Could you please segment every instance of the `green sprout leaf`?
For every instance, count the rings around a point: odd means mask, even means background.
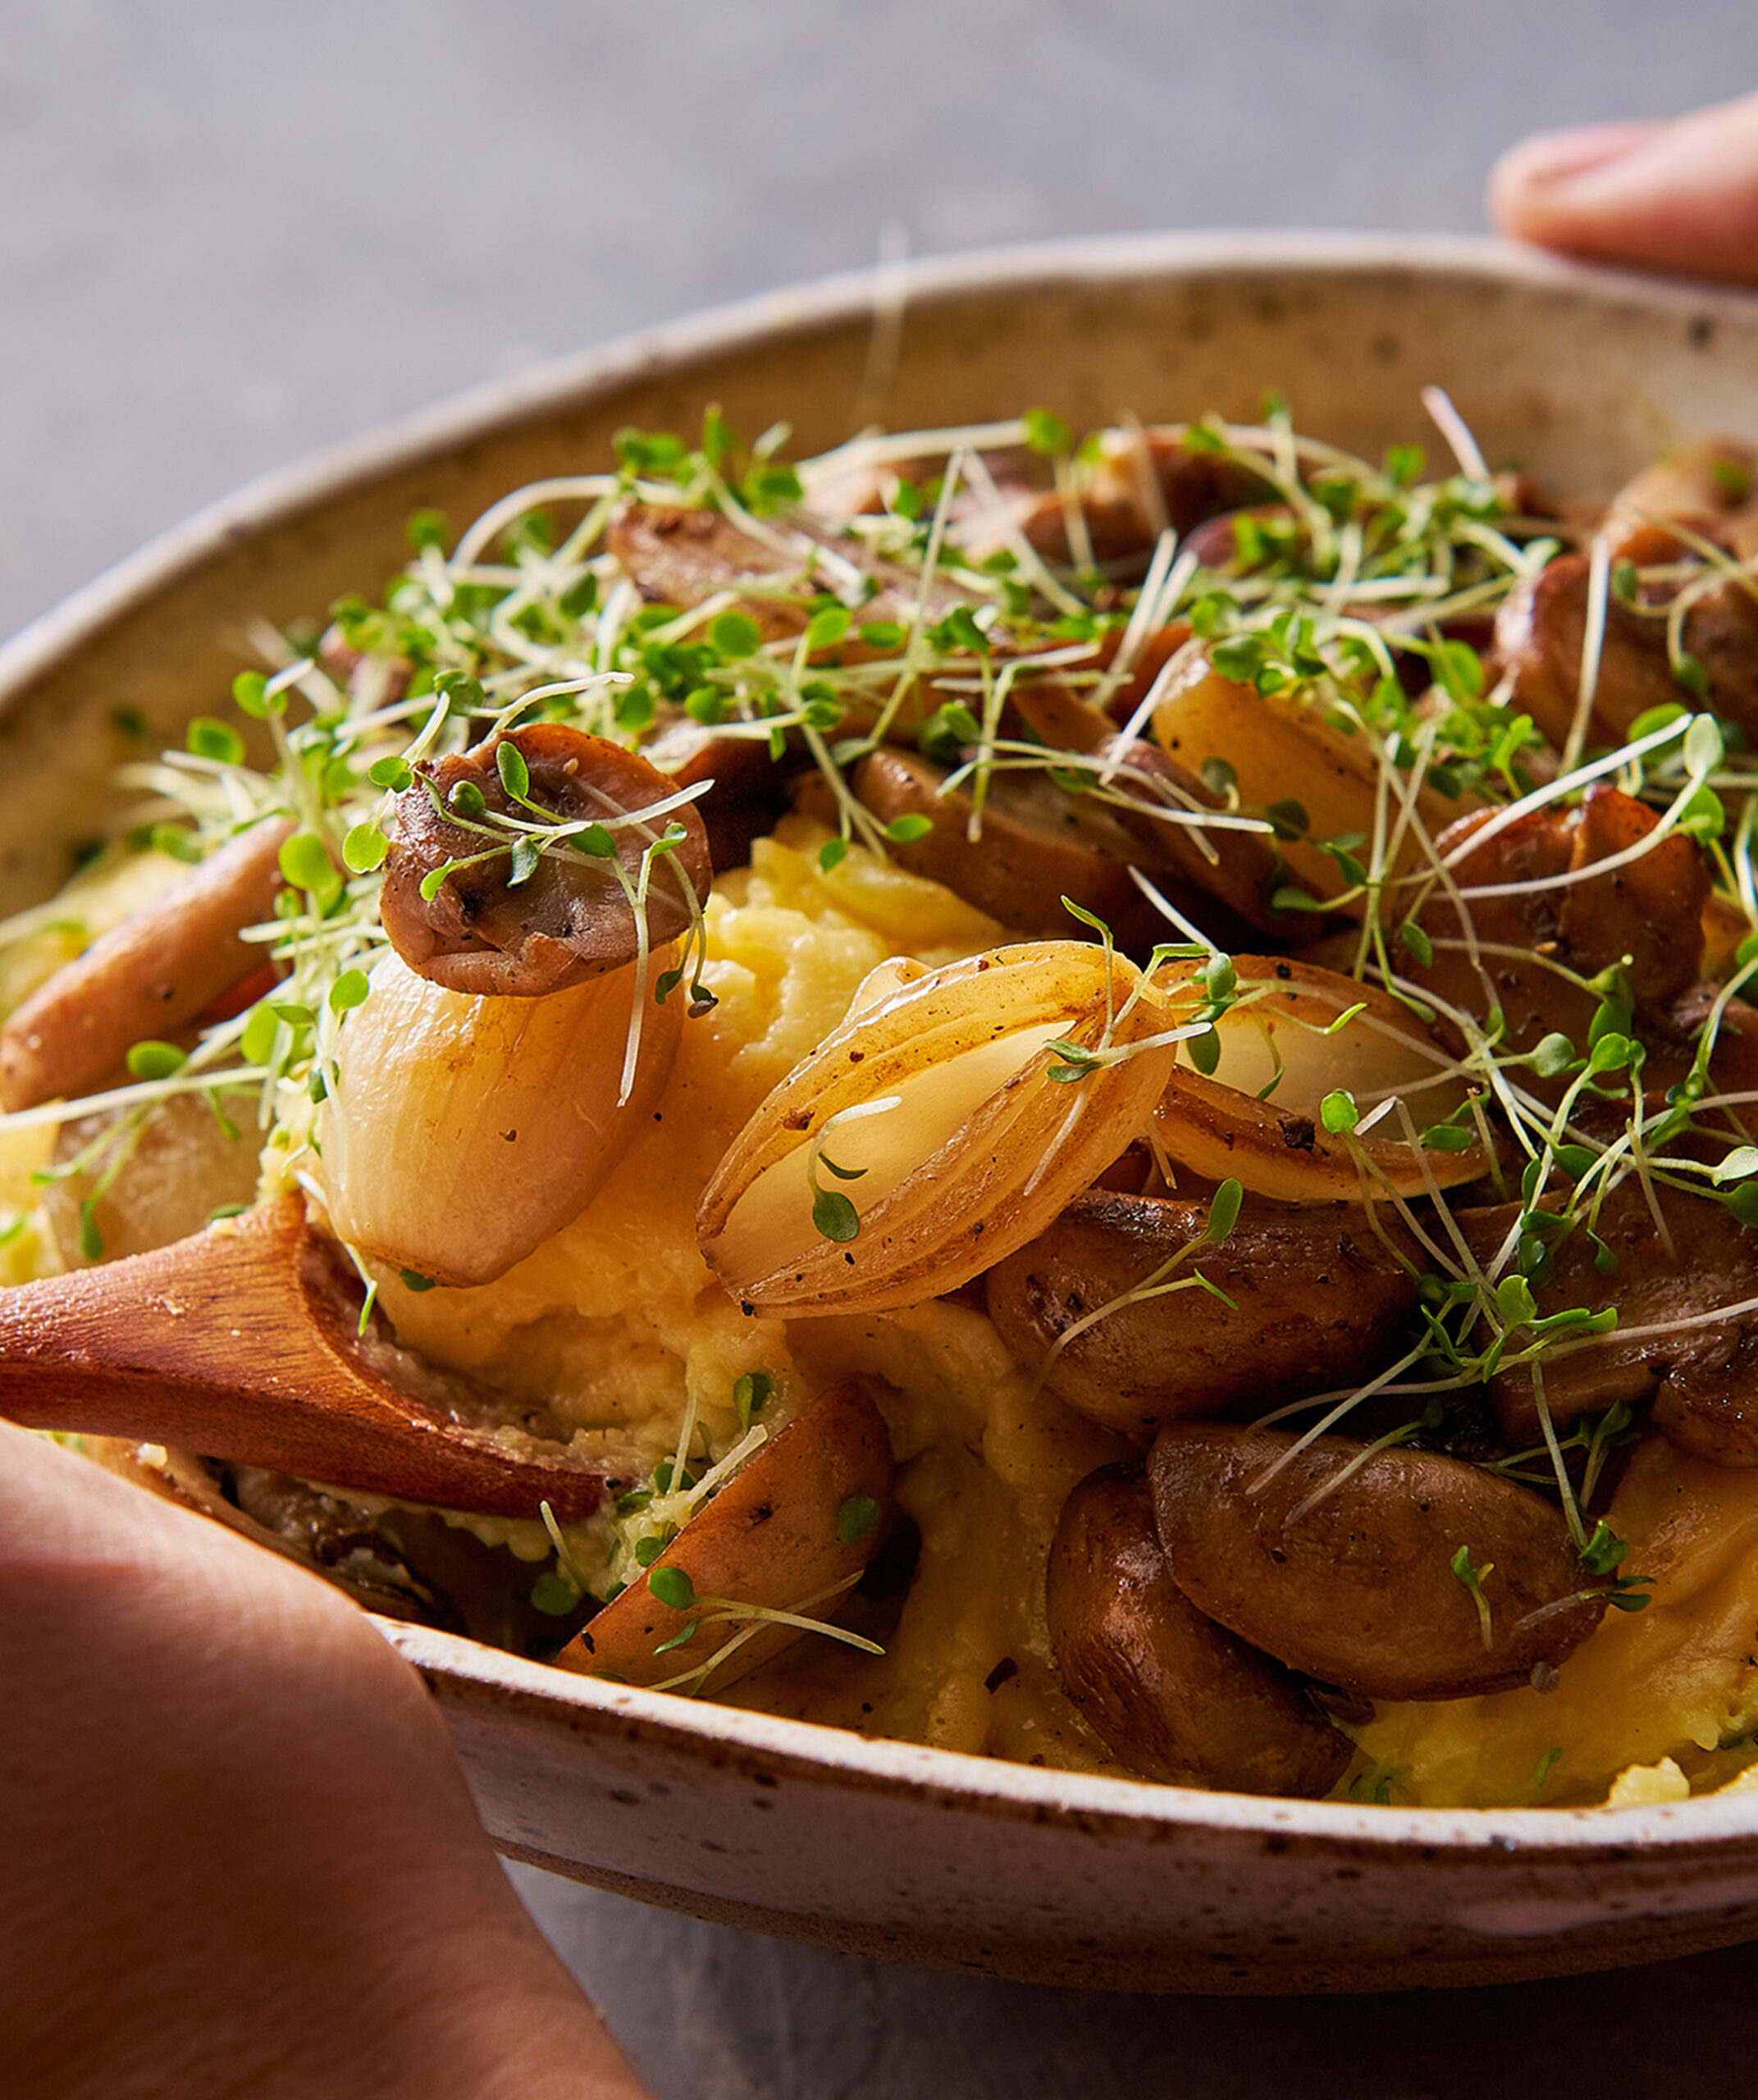
[[[741,1431],[747,1431],[756,1416],[760,1412],[774,1393],[774,1381],[771,1375],[765,1372],[759,1371],[743,1373],[734,1383],[733,1403]]]
[[[363,1005],[369,995],[370,985],[367,973],[356,967],[343,971],[331,986],[327,997],[327,1003],[331,1011],[339,1016]]]
[[[1048,457],[1065,454],[1071,449],[1071,431],[1065,420],[1046,409],[1030,409],[1022,418],[1028,447],[1035,453]]]
[[[152,1081],[168,1078],[181,1070],[186,1061],[186,1053],[173,1043],[158,1040],[145,1040],[135,1043],[127,1052],[126,1065],[130,1074],[137,1080]]]
[[[345,837],[343,849],[344,863],[351,874],[363,874],[373,872],[382,865],[388,854],[389,841],[375,821],[365,820],[351,827]]]
[[[580,1606],[582,1594],[565,1573],[551,1570],[540,1577],[530,1592],[530,1602],[537,1610],[557,1618],[569,1615]]]
[[[1335,1089],[1325,1096],[1321,1104],[1321,1120],[1326,1132],[1339,1135],[1354,1132],[1358,1121],[1358,1111],[1353,1094],[1345,1089]]]
[[[198,716],[190,722],[186,731],[186,748],[191,754],[228,765],[242,765],[246,756],[243,737],[228,724],[210,717]]]
[[[859,1218],[852,1202],[838,1191],[827,1190],[818,1192],[812,1204],[812,1221],[816,1230],[824,1238],[838,1244],[854,1241],[860,1231]]]
[[[874,1532],[879,1513],[879,1505],[872,1497],[856,1495],[846,1500],[838,1509],[836,1521],[836,1532],[838,1541],[846,1547],[854,1547]]]
[[[683,1569],[674,1564],[651,1567],[646,1577],[648,1588],[656,1600],[670,1609],[680,1611],[689,1610],[696,1602],[696,1594],[692,1579]]]

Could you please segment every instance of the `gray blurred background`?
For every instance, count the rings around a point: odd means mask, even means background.
[[[1274,225],[1479,231],[1482,173],[1498,149],[1536,125],[1674,111],[1758,81],[1758,12],[1745,0],[1482,0],[1463,9],[1402,0],[0,0],[0,637],[164,527],[256,473],[478,381],[702,304],[874,259],[885,238],[922,253],[1050,235],[1148,228]]]
[[[1758,85],[1758,11],[1748,0],[1480,0],[1467,9],[1413,0],[0,0],[0,637],[161,529],[252,476],[468,386],[708,303],[874,259],[885,244],[919,253],[1090,231],[1270,226],[1481,231],[1482,176],[1496,152],[1533,127],[1678,111]],[[1758,1952],[1711,1956],[1617,1977],[1431,1998],[1252,2004],[1036,1992],[800,1952],[522,1873],[520,1886],[660,2095],[710,2099],[1171,2094],[1183,2100],[1427,2100],[1536,2089],[1566,2099],[1720,2094],[1758,2036]]]

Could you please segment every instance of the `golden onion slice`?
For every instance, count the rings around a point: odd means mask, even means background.
[[[683,1018],[681,994],[656,1004],[651,986],[676,959],[673,947],[649,958],[638,1064],[628,1097],[619,1102],[627,1038],[642,968],[635,963],[536,999],[453,992],[418,976],[393,953],[372,969],[368,999],[348,1020],[339,1048],[340,1073],[320,1124],[325,1198],[336,1235],[365,1256],[451,1286],[491,1282],[578,1214],[653,1111],[673,1066]]]
[[[1294,802],[1307,813],[1307,837],[1279,838],[1278,849],[1295,879],[1316,897],[1335,898],[1347,885],[1336,861],[1315,842],[1345,838],[1372,841],[1381,818],[1380,764],[1367,740],[1347,733],[1296,689],[1268,694],[1221,675],[1200,654],[1174,676],[1153,712],[1154,734],[1162,748],[1194,771],[1217,757],[1232,768],[1244,809],[1254,813]],[[1422,842],[1482,801],[1472,794],[1450,800],[1426,785],[1417,797],[1413,822],[1405,824],[1389,858],[1391,872],[1407,874],[1426,864]],[[1395,791],[1386,797],[1385,823],[1397,825],[1400,800]],[[1369,846],[1358,844],[1352,850],[1365,865],[1372,858]],[[1360,911],[1359,900],[1342,909]]]
[[[1175,1024],[1133,965],[1091,944],[1064,940],[1006,947],[930,971],[855,1012],[774,1089],[726,1153],[697,1207],[698,1236],[705,1257],[729,1293],[751,1308],[790,1315],[884,1310],[953,1290],[1035,1235],[1142,1132],[1172,1072],[1176,1046],[1152,1040]],[[1130,1051],[1062,1081],[1049,1075],[1080,1060],[1046,1047],[1059,1041],[1089,1052]]]
[[[1468,1120],[1456,1138],[1421,1147],[1410,1143],[1400,1103],[1418,1134],[1447,1123],[1473,1092],[1449,1052],[1409,1010],[1382,990],[1316,966],[1278,958],[1244,956],[1233,958],[1241,999],[1217,1021],[1219,1058],[1209,1075],[1194,1069],[1187,1043],[1153,1116],[1157,1138],[1171,1159],[1211,1180],[1236,1179],[1255,1194],[1297,1203],[1358,1198],[1380,1187],[1410,1197],[1478,1178],[1490,1159]],[[1353,1137],[1326,1130],[1322,1112],[1326,1097],[1340,1091],[1354,1098],[1360,1128]],[[1185,1015],[1202,999],[1199,979],[1176,988],[1164,971],[1155,980],[1174,1010]]]

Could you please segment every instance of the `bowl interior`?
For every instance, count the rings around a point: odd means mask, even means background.
[[[1300,427],[1368,454],[1413,438],[1441,453],[1418,391],[1443,386],[1495,464],[1520,463],[1564,495],[1592,500],[1675,437],[1720,430],[1758,436],[1758,301],[1572,270],[1475,244],[1259,239],[1103,241],[979,258],[774,294],[500,386],[248,490],[124,564],[0,652],[0,767],[15,814],[0,850],[0,911],[49,895],[69,871],[68,846],[99,829],[111,766],[143,747],[122,724],[144,719],[149,749],[217,704],[235,672],[255,662],[250,626],[318,615],[345,590],[374,590],[402,559],[406,515],[432,505],[457,526],[523,480],[604,466],[619,427],[692,430],[711,402],[747,436],[787,419],[797,453],[823,449],[870,422],[899,428],[984,420],[1042,403],[1075,424],[1255,413],[1267,388],[1286,395]],[[1758,1798],[1659,1810],[1465,1816],[1240,1801],[995,1767],[564,1678],[443,1636],[396,1634],[446,1706],[491,1830],[510,1852],[661,1901],[842,1944],[1019,1974],[1144,1988],[1354,1988],[1538,1974],[1718,1943],[1758,1930]]]

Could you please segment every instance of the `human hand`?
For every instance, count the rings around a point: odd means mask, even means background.
[[[210,1522],[158,1502],[43,1440],[0,1423],[0,1856],[7,1864],[6,1918],[0,1933],[0,2034],[7,2093],[39,2100],[372,2094],[375,2100],[642,2100],[642,2089],[514,1893],[482,1834],[443,1726],[416,1676],[338,1591]]]
[[[1499,162],[1490,179],[1488,209],[1498,231],[1590,259],[1758,285],[1758,93],[1670,121],[1602,124],[1537,135],[1514,147]]]

